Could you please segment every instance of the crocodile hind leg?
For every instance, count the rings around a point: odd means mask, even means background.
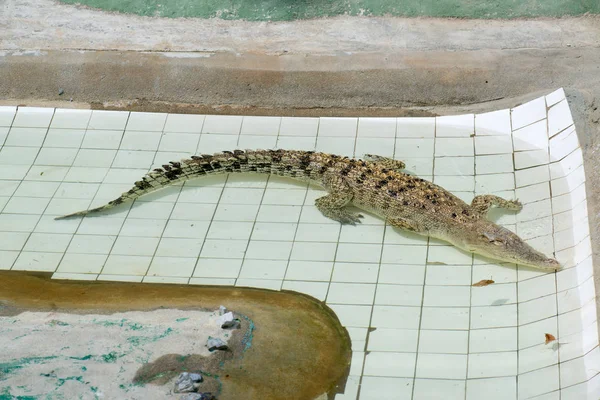
[[[348,210],[346,207],[353,199],[353,193],[351,189],[344,181],[341,177],[329,176],[325,176],[323,181],[326,188],[330,193],[315,200],[315,205],[323,215],[329,218],[340,222],[343,224],[348,224],[355,225],[360,222],[360,218],[364,217],[360,214],[354,213]]]
[[[365,154],[363,158],[364,160],[372,162],[377,164],[385,168],[398,172],[403,171],[406,167],[404,162],[398,160],[394,160],[390,158],[377,155]]]
[[[480,195],[475,197],[472,201],[471,206],[474,210],[482,216],[485,216],[491,207],[495,206],[509,210],[518,211],[522,210],[522,204],[517,200],[507,200],[495,195]]]

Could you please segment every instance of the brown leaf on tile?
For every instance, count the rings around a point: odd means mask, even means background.
[[[545,333],[545,344],[547,344],[551,342],[556,340],[555,336],[551,335],[553,334]]]
[[[493,280],[482,280],[472,285],[474,287],[482,287],[487,286],[496,282]]]

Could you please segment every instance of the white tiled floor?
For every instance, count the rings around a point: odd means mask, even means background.
[[[530,398],[597,399],[600,388],[600,361],[582,155],[563,89],[510,110],[434,118],[298,118],[183,115],[38,108],[0,107],[0,269],[54,271],[54,278],[249,286],[300,291],[327,302],[350,332],[354,354],[349,381],[339,399],[394,399],[525,399]],[[468,201],[478,192],[520,198],[525,207],[518,215],[495,210],[489,216],[523,236],[542,251],[555,254],[567,267],[556,275],[474,257],[445,244],[388,228],[381,220],[367,215],[362,226],[343,226],[322,216],[313,205],[322,190],[271,176],[222,176],[189,182],[152,195],[101,216],[77,220],[53,221],[55,216],[102,204],[118,196],[152,167],[197,153],[276,146],[280,148],[315,149],[359,157],[368,152],[405,160],[408,171],[433,180]],[[497,282],[487,287],[470,287],[484,278]],[[546,332],[558,340],[544,345]]]

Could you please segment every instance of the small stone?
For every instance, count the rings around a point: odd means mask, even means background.
[[[180,399],[183,400],[203,400],[202,396],[204,395],[201,393],[190,393]]]
[[[233,313],[232,312],[228,312],[224,314],[223,314],[218,318],[217,323],[221,327],[224,323],[233,321],[234,319]]]
[[[222,329],[240,329],[241,325],[241,323],[239,319],[233,319],[235,320],[224,322],[221,326]]]
[[[194,382],[202,382],[203,380],[203,378],[201,374],[197,373],[189,373],[189,378]]]
[[[180,374],[175,383],[175,392],[178,393],[194,392],[197,388],[195,387],[194,383],[190,377],[190,373],[184,372]]]
[[[207,346],[209,351],[222,350],[227,350],[228,348],[227,344],[222,340],[223,339],[210,337],[209,338],[207,342]]]
[[[64,94],[64,90],[61,88],[59,88],[58,95],[63,95]]]
[[[219,315],[225,315],[223,314],[227,313],[227,308],[225,306],[221,305],[220,304],[219,311]]]

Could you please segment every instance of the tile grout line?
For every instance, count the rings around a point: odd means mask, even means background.
[[[549,175],[549,181],[548,181],[550,197],[550,206],[552,218],[550,222],[551,224],[552,241],[553,255],[556,259],[556,241],[555,237],[556,231],[555,232],[554,211],[552,199],[553,198],[552,185],[552,181],[550,173],[551,150],[549,117],[548,112],[550,108],[547,103],[546,97],[544,95],[544,102],[546,106],[546,131],[548,138],[548,147],[547,149],[549,162],[547,166]],[[557,337],[560,338],[559,310],[558,293],[558,272],[554,270],[554,291],[556,310],[556,329]],[[561,369],[561,365],[560,348],[557,348],[558,388],[559,400],[562,398]],[[572,173],[576,170],[574,169],[571,173]]]
[[[380,276],[384,250],[386,233],[388,226],[387,222],[383,224],[383,233],[381,241],[381,248],[379,257],[379,261],[377,264],[377,274],[375,282],[375,289],[373,303],[371,309],[364,348],[363,349],[363,354],[361,371],[359,379],[359,389],[357,393],[356,400],[359,400],[360,396],[360,390],[365,370],[366,360],[368,353],[368,347],[373,320],[373,316],[375,305]],[[394,118],[394,141],[392,159],[396,160],[396,149],[398,125],[398,118]],[[413,384],[414,386],[414,379]]]
[[[170,218],[174,211],[177,204],[179,198],[184,189],[186,181],[183,180],[176,197],[171,208],[169,215],[166,219],[165,223],[161,231],[161,233],[158,237],[158,241],[151,257],[146,272],[142,276],[142,282],[144,282],[148,276],[148,274],[156,257],[156,254],[163,238],[164,232],[166,231]],[[160,146],[163,140],[163,137],[167,134],[165,131],[166,126],[170,113],[167,113],[161,132],[161,134],[153,162],[153,166],[156,162],[156,157],[160,151]],[[196,144],[196,148],[198,146],[200,139],[200,135],[198,135],[198,143]],[[188,284],[190,278],[188,276]],[[203,120],[202,127],[204,123],[204,118]],[[139,236],[135,236],[136,238]]]
[[[72,162],[59,185],[59,188],[64,184],[68,174],[74,166],[77,156],[82,149],[83,144],[87,135],[88,131],[90,131],[89,124],[92,118],[93,114],[93,109],[86,124],[86,127],[81,142],[79,143],[78,150]],[[67,253],[69,248],[79,229],[84,221],[85,217],[80,218],[68,244],[63,253],[55,271],[56,273]],[[109,166],[98,186],[94,194],[88,204],[88,209],[93,202],[95,197],[99,192],[103,182],[106,178],[110,170],[110,166]],[[119,148],[124,137],[125,131],[125,127],[123,127],[123,128],[119,145],[112,160],[111,165],[113,164],[117,156]],[[103,263],[101,269],[103,268],[107,260],[109,255],[106,255],[106,258]],[[130,112],[127,112],[127,119],[125,125],[126,126],[127,122],[129,119]],[[94,281],[98,278],[100,272],[97,272]]]
[[[421,299],[419,318],[418,328],[417,339],[415,354],[415,362],[413,378],[413,384],[411,394],[411,399],[415,400],[415,391],[417,375],[418,364],[419,354],[419,348],[421,336],[423,315],[424,306],[425,300],[427,273],[427,267],[429,258],[430,244],[429,246],[430,238],[431,237],[427,237],[427,248],[425,256],[425,262],[423,282],[423,289]],[[438,118],[435,116],[434,131],[433,151],[432,160],[433,158],[432,173],[435,178],[436,145],[437,141],[437,132]]]
[[[19,183],[0,212],[1,214],[13,197],[16,192],[23,183],[27,175],[34,165],[36,160],[40,153],[49,131],[57,108],[53,108],[52,115],[45,132],[44,138],[42,142],[39,147],[38,151],[36,155],[24,176]],[[21,247],[16,258],[15,259],[8,270],[13,270],[18,260],[23,253],[25,247],[29,241],[39,223],[43,217],[45,211],[48,207],[53,198],[54,194],[57,192],[60,187],[60,183],[56,189],[53,195],[48,202],[46,206],[39,216],[39,218],[30,233],[29,231],[27,238]],[[19,110],[18,106],[12,121],[4,143],[7,141],[11,131],[13,127],[12,125],[16,119]],[[55,271],[58,266],[57,265],[53,272]]]
[[[469,328],[467,331],[467,352],[466,356],[467,358],[465,374],[465,387],[464,400],[467,400],[467,385],[469,377],[469,361],[471,357],[470,348],[471,334],[472,316],[473,294],[473,285],[475,269],[474,255],[471,253],[471,284],[469,290]],[[475,143],[476,133],[476,114],[474,114],[473,119],[473,151],[474,155],[473,160],[473,164],[475,179],[476,180],[477,175],[476,170],[477,172],[477,155]],[[475,197],[475,191],[474,194]]]

